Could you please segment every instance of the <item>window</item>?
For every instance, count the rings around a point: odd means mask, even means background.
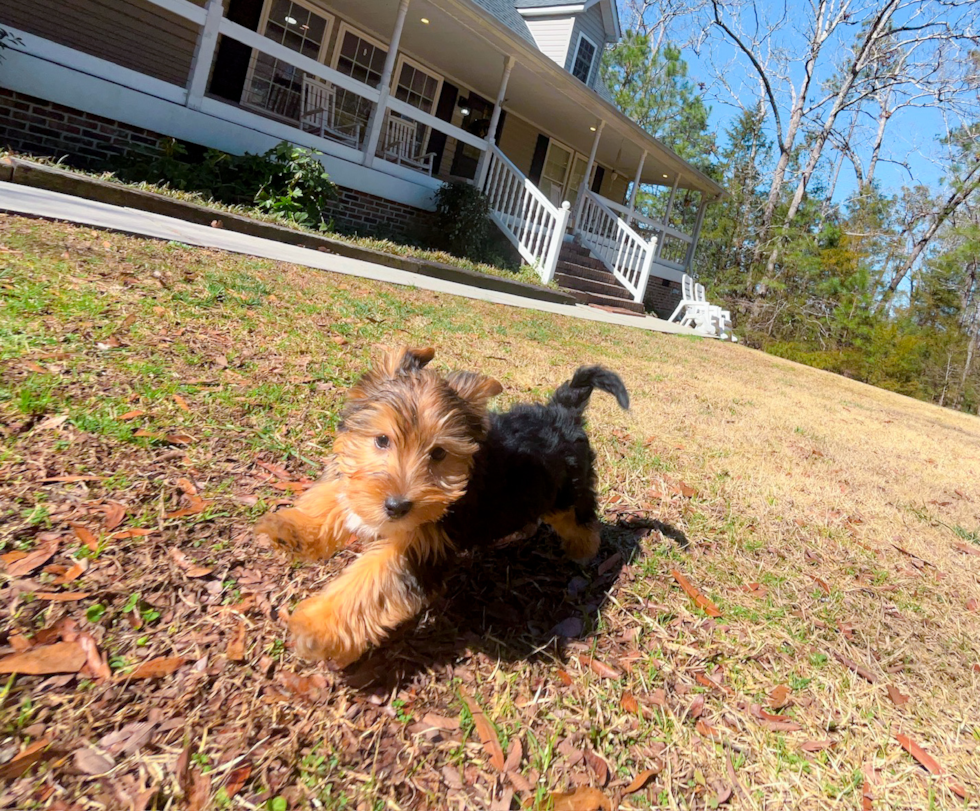
[[[580,35],[572,66],[572,75],[588,85],[591,74],[593,64],[597,51],[597,46],[583,34]]]
[[[245,87],[242,102],[291,119],[299,120],[304,71],[263,53],[254,52],[250,75]],[[273,41],[319,62],[332,19],[291,0],[271,0],[266,7],[263,34]]]
[[[556,205],[561,205],[565,198],[565,185],[573,155],[572,151],[551,139],[547,152],[539,186],[542,192]]]
[[[387,54],[387,48],[379,42],[351,28],[342,23],[334,56],[335,67],[338,71],[372,87],[379,86]],[[341,121],[348,124],[360,124],[362,131],[366,128],[373,106],[366,98],[342,88],[336,88],[336,105]]]

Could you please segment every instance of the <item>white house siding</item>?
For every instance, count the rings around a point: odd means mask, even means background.
[[[608,199],[618,203],[625,203],[626,194],[631,179],[618,174],[617,173],[614,179],[612,170],[606,169],[604,175],[599,194]]]
[[[182,86],[186,83],[199,28],[195,24],[144,0],[32,0],[32,2],[0,2],[0,24],[5,23],[15,28],[165,81]],[[197,5],[203,5],[204,0],[191,0]]]
[[[535,17],[526,19],[527,25],[539,49],[547,56],[561,66],[566,65],[575,19],[572,15],[560,17]]]
[[[598,63],[608,37],[605,29],[599,4],[594,4],[590,8],[574,17],[574,22],[567,48],[567,54],[565,60],[560,63],[570,72],[572,68],[579,40],[579,34],[583,33],[597,46],[598,52],[590,76],[590,86],[594,87],[596,78],[599,74]]]

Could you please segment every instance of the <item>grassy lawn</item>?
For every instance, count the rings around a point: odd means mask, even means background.
[[[325,274],[296,266],[0,215],[0,673],[12,654],[47,662],[43,675],[0,675],[0,808],[482,809],[545,808],[550,793],[594,786],[621,808],[959,808],[980,795],[980,421],[730,344],[602,325]],[[605,526],[600,557],[584,569],[564,560],[547,529],[532,541],[467,559],[429,614],[342,676],[302,662],[284,644],[284,614],[351,559],[353,548],[325,566],[293,565],[254,539],[249,528],[263,511],[288,501],[320,472],[345,391],[381,344],[434,344],[439,368],[479,368],[505,384],[498,404],[545,396],[580,364],[601,362],[622,373],[634,401],[629,415],[598,392],[589,411]],[[902,747],[933,756],[945,774],[933,776]],[[698,604],[679,587],[674,570],[701,593]],[[632,779],[650,768],[657,772],[633,792]],[[45,656],[53,643],[66,653],[53,664]]]

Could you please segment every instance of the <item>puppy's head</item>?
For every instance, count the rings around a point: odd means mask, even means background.
[[[408,532],[423,524],[438,521],[450,506],[464,494],[474,456],[489,427],[487,401],[503,389],[497,381],[471,372],[457,372],[444,377],[426,367],[435,350],[403,348],[387,352],[351,391],[334,446],[338,469],[348,480],[346,496],[354,530],[363,528],[382,537],[394,531]]]

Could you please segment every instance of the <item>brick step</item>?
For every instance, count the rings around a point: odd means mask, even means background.
[[[603,266],[600,270],[593,267],[563,260],[559,260],[556,267],[556,272],[565,274],[571,276],[578,276],[587,279],[613,284],[617,283],[614,275]]]
[[[645,315],[645,309],[642,303],[591,293],[587,293],[587,303],[593,306],[598,306],[616,312],[627,312],[640,315]]]
[[[592,256],[589,252],[582,248],[583,252],[564,250],[559,254],[559,262],[563,261],[598,270],[606,270],[605,266],[602,261]]]
[[[618,283],[610,283],[603,281],[598,281],[559,272],[555,276],[556,282],[564,289],[598,294],[614,298],[632,300],[631,294]]]

